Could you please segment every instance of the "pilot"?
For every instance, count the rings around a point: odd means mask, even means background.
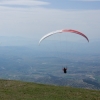
[[[67,73],[67,68],[64,67],[63,69],[64,73]]]

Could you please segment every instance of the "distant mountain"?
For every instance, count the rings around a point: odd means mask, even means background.
[[[34,44],[34,43],[32,39],[32,38],[21,37],[17,36],[0,36],[0,46],[29,46]],[[34,40],[35,42],[36,44],[36,40]]]
[[[50,52],[66,52],[70,53],[85,54],[100,54],[100,48],[99,43],[100,45],[100,41],[99,39],[95,40],[90,40],[89,43],[87,41],[81,42],[83,41],[69,41],[65,40],[67,41],[60,39],[62,40],[49,40],[47,39],[40,44],[40,45],[38,44],[39,40],[36,39],[35,41],[33,38],[20,37],[16,36],[15,37],[13,36],[14,37],[8,36],[10,37],[6,36],[0,36],[0,46],[25,46],[33,48],[39,52],[43,51]]]

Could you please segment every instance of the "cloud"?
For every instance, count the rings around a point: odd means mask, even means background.
[[[48,5],[50,3],[41,1],[35,0],[8,0],[10,1],[6,0],[1,0],[0,2],[0,6],[14,7],[31,7],[35,6]]]
[[[14,8],[2,6],[0,6],[0,35],[3,36],[18,36],[27,37],[39,40],[42,36],[49,32],[62,29],[64,28],[69,29],[75,29],[80,31],[87,35],[89,38],[90,39],[96,39],[100,37],[100,27],[99,29],[100,23],[100,10],[68,10],[52,9],[44,8],[40,6],[30,7],[28,9],[20,8]],[[68,34],[68,39],[74,40],[76,37],[76,41],[79,36],[77,37],[76,35],[70,36],[70,34]],[[40,5],[39,1],[34,0],[38,3],[36,4],[34,2],[34,6],[35,5]],[[2,2],[6,2],[5,4],[9,5],[7,2],[9,1],[0,1]],[[20,3],[23,4],[27,5],[27,4],[28,3]],[[11,1],[13,6],[14,3]],[[23,0],[19,1],[18,2],[23,2],[21,1]],[[41,3],[41,5],[45,5],[43,4]],[[31,5],[32,4],[28,4],[29,5]],[[16,3],[17,1],[15,0]],[[28,2],[27,0],[25,1]]]

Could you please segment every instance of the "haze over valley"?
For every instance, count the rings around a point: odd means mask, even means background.
[[[1,43],[0,50],[0,77],[1,79],[18,80],[33,82],[47,84],[59,85],[66,86],[78,87],[83,88],[96,89],[100,89],[100,61],[99,63],[100,59],[99,47],[98,47],[95,45],[90,43],[88,46],[90,46],[87,50],[87,42],[85,45],[85,42],[82,48],[81,45],[83,43],[75,43],[71,43],[67,42],[67,49],[64,46],[64,42],[61,42],[60,40],[60,46],[63,46],[61,47],[66,49],[62,50],[62,49],[57,50],[58,47],[60,47],[56,45],[57,48],[54,48],[53,45],[48,45],[53,41],[47,41],[47,45],[45,42],[45,44],[37,45],[39,43],[34,43],[32,46],[30,41],[29,43],[31,44],[29,46],[23,44],[23,46],[18,44],[19,45],[14,46],[12,45],[8,45],[2,46],[2,44]],[[64,74],[62,70],[62,68],[67,66],[68,70],[67,74]],[[56,41],[54,45],[59,43],[59,41]],[[93,47],[95,47],[99,49],[97,50],[93,49]],[[69,47],[73,46],[74,50]],[[80,49],[76,47],[76,46],[80,47]],[[26,42],[23,43],[27,43],[27,40]],[[66,53],[65,50],[67,50],[67,51]],[[71,49],[71,52],[68,51],[70,51]]]

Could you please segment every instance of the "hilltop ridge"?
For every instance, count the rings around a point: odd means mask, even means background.
[[[61,86],[46,85],[42,84],[38,84],[30,82],[15,81],[13,80],[0,80],[0,100],[100,100],[100,91],[95,90],[91,90],[85,89],[76,88]]]

